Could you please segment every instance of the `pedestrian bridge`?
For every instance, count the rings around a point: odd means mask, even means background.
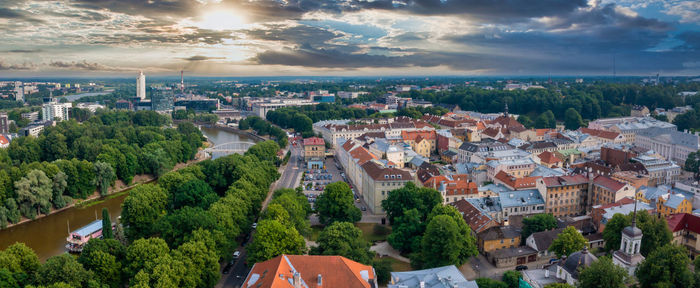
[[[226,154],[237,153],[243,153],[247,151],[251,147],[257,143],[251,142],[228,142],[204,149],[205,152],[210,153],[222,153]]]

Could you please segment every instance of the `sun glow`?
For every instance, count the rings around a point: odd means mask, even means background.
[[[238,11],[230,10],[214,10],[206,12],[200,16],[198,20],[193,22],[194,26],[204,29],[217,30],[236,30],[245,28],[247,24],[243,16]]]

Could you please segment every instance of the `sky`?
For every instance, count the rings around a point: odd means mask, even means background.
[[[140,69],[148,75],[178,75],[181,69],[188,75],[209,76],[269,76],[292,75],[346,76],[391,75],[612,75],[614,65],[617,75],[700,75],[700,0],[328,0],[0,0],[0,77],[136,75]]]

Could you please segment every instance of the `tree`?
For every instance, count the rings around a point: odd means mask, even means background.
[[[303,254],[306,250],[304,238],[292,227],[287,227],[275,220],[261,220],[258,224],[253,240],[248,249],[248,263],[255,263],[264,261],[273,258],[282,254]]]
[[[186,264],[187,273],[184,276],[183,282],[195,284],[194,287],[213,287],[218,281],[220,276],[219,271],[219,258],[213,246],[208,248],[204,241],[190,241],[180,245],[174,252],[174,258],[179,260]],[[190,285],[182,285],[186,286]]]
[[[551,110],[547,110],[538,116],[534,123],[535,128],[548,128],[552,129],[556,128],[556,121],[553,113]]]
[[[574,252],[581,250],[587,245],[588,241],[572,226],[568,226],[555,238],[549,248],[549,251],[554,252],[559,259],[563,256],[567,256]]]
[[[420,212],[415,208],[405,211],[403,215],[395,219],[393,226],[392,233],[389,235],[387,240],[392,247],[404,253],[409,253],[413,251],[418,251],[420,248],[421,238],[426,226],[421,220]]]
[[[127,274],[127,278],[132,278],[143,269],[151,268],[155,265],[157,258],[158,258],[164,255],[169,255],[170,250],[164,240],[160,238],[150,238],[146,239],[138,239],[126,248],[125,264],[125,273]]]
[[[374,260],[372,265],[375,270],[376,275],[378,284],[383,285],[387,284],[391,278],[390,274],[392,271],[391,261],[386,258],[381,259]]]
[[[196,179],[188,181],[176,188],[175,191],[172,195],[172,201],[170,206],[171,210],[176,210],[186,206],[193,207],[199,207],[203,209],[208,209],[211,204],[218,200],[219,198],[209,185],[204,181],[194,178]]]
[[[496,280],[489,278],[478,278],[474,281],[476,281],[478,287],[481,288],[507,288],[509,287],[506,283]]]
[[[107,208],[103,208],[102,211],[102,231],[103,239],[113,239],[113,233],[111,221],[109,213]]]
[[[369,246],[367,242],[362,236],[362,231],[351,223],[347,222],[335,222],[328,226],[321,232],[317,241],[318,246],[313,248],[310,253],[317,255],[339,255],[360,263],[371,265],[375,253],[369,250]]]
[[[453,265],[460,266],[466,262],[470,256],[476,255],[476,248],[473,239],[463,233],[454,218],[448,215],[439,215],[432,218],[426,227],[425,233],[421,240],[421,248],[420,253],[414,253],[411,258],[411,265],[420,268],[431,268],[449,265]]]
[[[527,128],[531,128],[534,126],[534,122],[526,115],[519,115],[517,119],[517,121]]]
[[[630,219],[625,215],[617,213],[618,214],[614,214],[610,221],[606,224],[605,229],[603,232],[603,238],[605,241],[605,247],[606,251],[616,251],[620,249],[621,239],[621,233],[623,229],[631,224]]]
[[[66,253],[49,258],[44,265],[41,266],[38,271],[36,280],[37,284],[44,285],[49,285],[62,282],[70,285],[73,287],[84,287],[91,278],[89,272],[85,270],[81,264],[77,262],[76,258]]]
[[[531,235],[532,233],[544,231],[556,228],[557,226],[557,221],[555,217],[551,214],[537,214],[537,215],[526,217],[522,220],[523,224],[522,235],[522,239],[525,239]]]
[[[504,273],[502,280],[509,288],[518,288],[519,286],[519,281],[521,277],[522,279],[522,273],[518,271],[513,270],[509,270]]]
[[[601,257],[590,265],[582,270],[579,275],[579,288],[598,288],[596,287],[622,288],[627,287],[626,282],[628,275],[627,271],[623,268],[617,265],[615,265],[609,257]]]
[[[582,126],[583,126],[583,121],[581,115],[573,108],[568,108],[565,113],[565,117],[564,121],[565,125],[565,128],[569,130],[576,130]]]
[[[663,287],[693,287],[694,277],[688,267],[690,263],[686,248],[679,245],[668,244],[657,249],[653,252],[640,264],[635,273],[642,288]]]
[[[164,174],[172,169],[174,165],[172,160],[165,151],[165,150],[161,148],[157,148],[150,151],[144,151],[143,155],[144,157],[144,167],[147,168],[147,171],[157,178]]]
[[[320,221],[326,225],[330,224],[337,221],[350,222],[358,222],[361,218],[361,210],[354,205],[354,199],[353,194],[349,186],[344,182],[335,182],[326,186],[323,193],[319,195],[316,201],[316,209],[319,215]]]
[[[125,199],[122,205],[122,221],[126,228],[126,236],[132,241],[136,239],[152,235],[154,228],[154,224],[164,215],[168,197],[164,191],[157,185],[148,184],[135,187]]]
[[[43,171],[37,170],[32,170],[24,177],[16,182],[15,183],[15,187],[17,194],[17,199],[20,205],[20,210],[27,218],[33,218],[40,213],[48,213],[50,209],[53,196],[52,189],[52,182]]]
[[[310,227],[308,219],[308,216],[312,211],[307,198],[302,192],[292,189],[280,189],[275,192],[270,204],[279,204],[287,213],[288,217],[287,221],[295,227],[300,234],[305,235],[310,231]]]
[[[32,280],[28,277],[34,277],[35,274],[39,269],[41,265],[37,256],[34,251],[23,243],[15,243],[4,250],[0,252],[0,269],[5,269],[14,274],[14,278],[19,284],[23,284],[27,280]]]
[[[70,200],[70,196],[64,196],[63,193],[65,192],[67,185],[67,175],[61,171],[56,174],[53,179],[52,191],[53,193],[52,200],[53,198],[53,204],[56,209],[64,208]]]
[[[389,192],[388,197],[382,201],[382,207],[385,211],[390,222],[393,225],[395,219],[403,215],[404,211],[416,208],[421,217],[421,221],[425,220],[429,212],[437,205],[443,202],[442,196],[440,194],[437,190],[429,188],[419,188],[413,182],[408,182],[405,186]]]
[[[104,196],[108,194],[108,188],[113,184],[116,177],[115,172],[111,165],[108,163],[99,161],[94,164],[95,176],[95,181],[98,188],[100,192],[100,195]]]
[[[159,219],[158,223],[155,226],[162,238],[174,248],[178,246],[184,242],[186,238],[190,236],[192,232],[200,228],[205,229],[214,229],[216,225],[216,219],[208,212],[199,207],[182,207],[184,208],[172,212]]]
[[[692,152],[688,154],[686,161],[685,160],[684,170],[694,173],[694,178],[696,179],[700,178],[700,151],[695,151],[697,152]]]

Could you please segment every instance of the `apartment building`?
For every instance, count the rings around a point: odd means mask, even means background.
[[[385,212],[381,206],[381,201],[387,198],[390,191],[401,188],[410,182],[414,182],[412,175],[407,171],[396,168],[383,167],[375,161],[368,161],[361,166],[362,178],[362,183],[361,187],[362,195],[370,211],[375,214],[381,214]]]
[[[559,176],[545,177],[538,180],[536,187],[545,200],[546,206],[546,213],[550,213],[556,217],[574,216],[584,214],[587,205],[588,189],[588,179],[582,175],[578,174],[569,176]]]

